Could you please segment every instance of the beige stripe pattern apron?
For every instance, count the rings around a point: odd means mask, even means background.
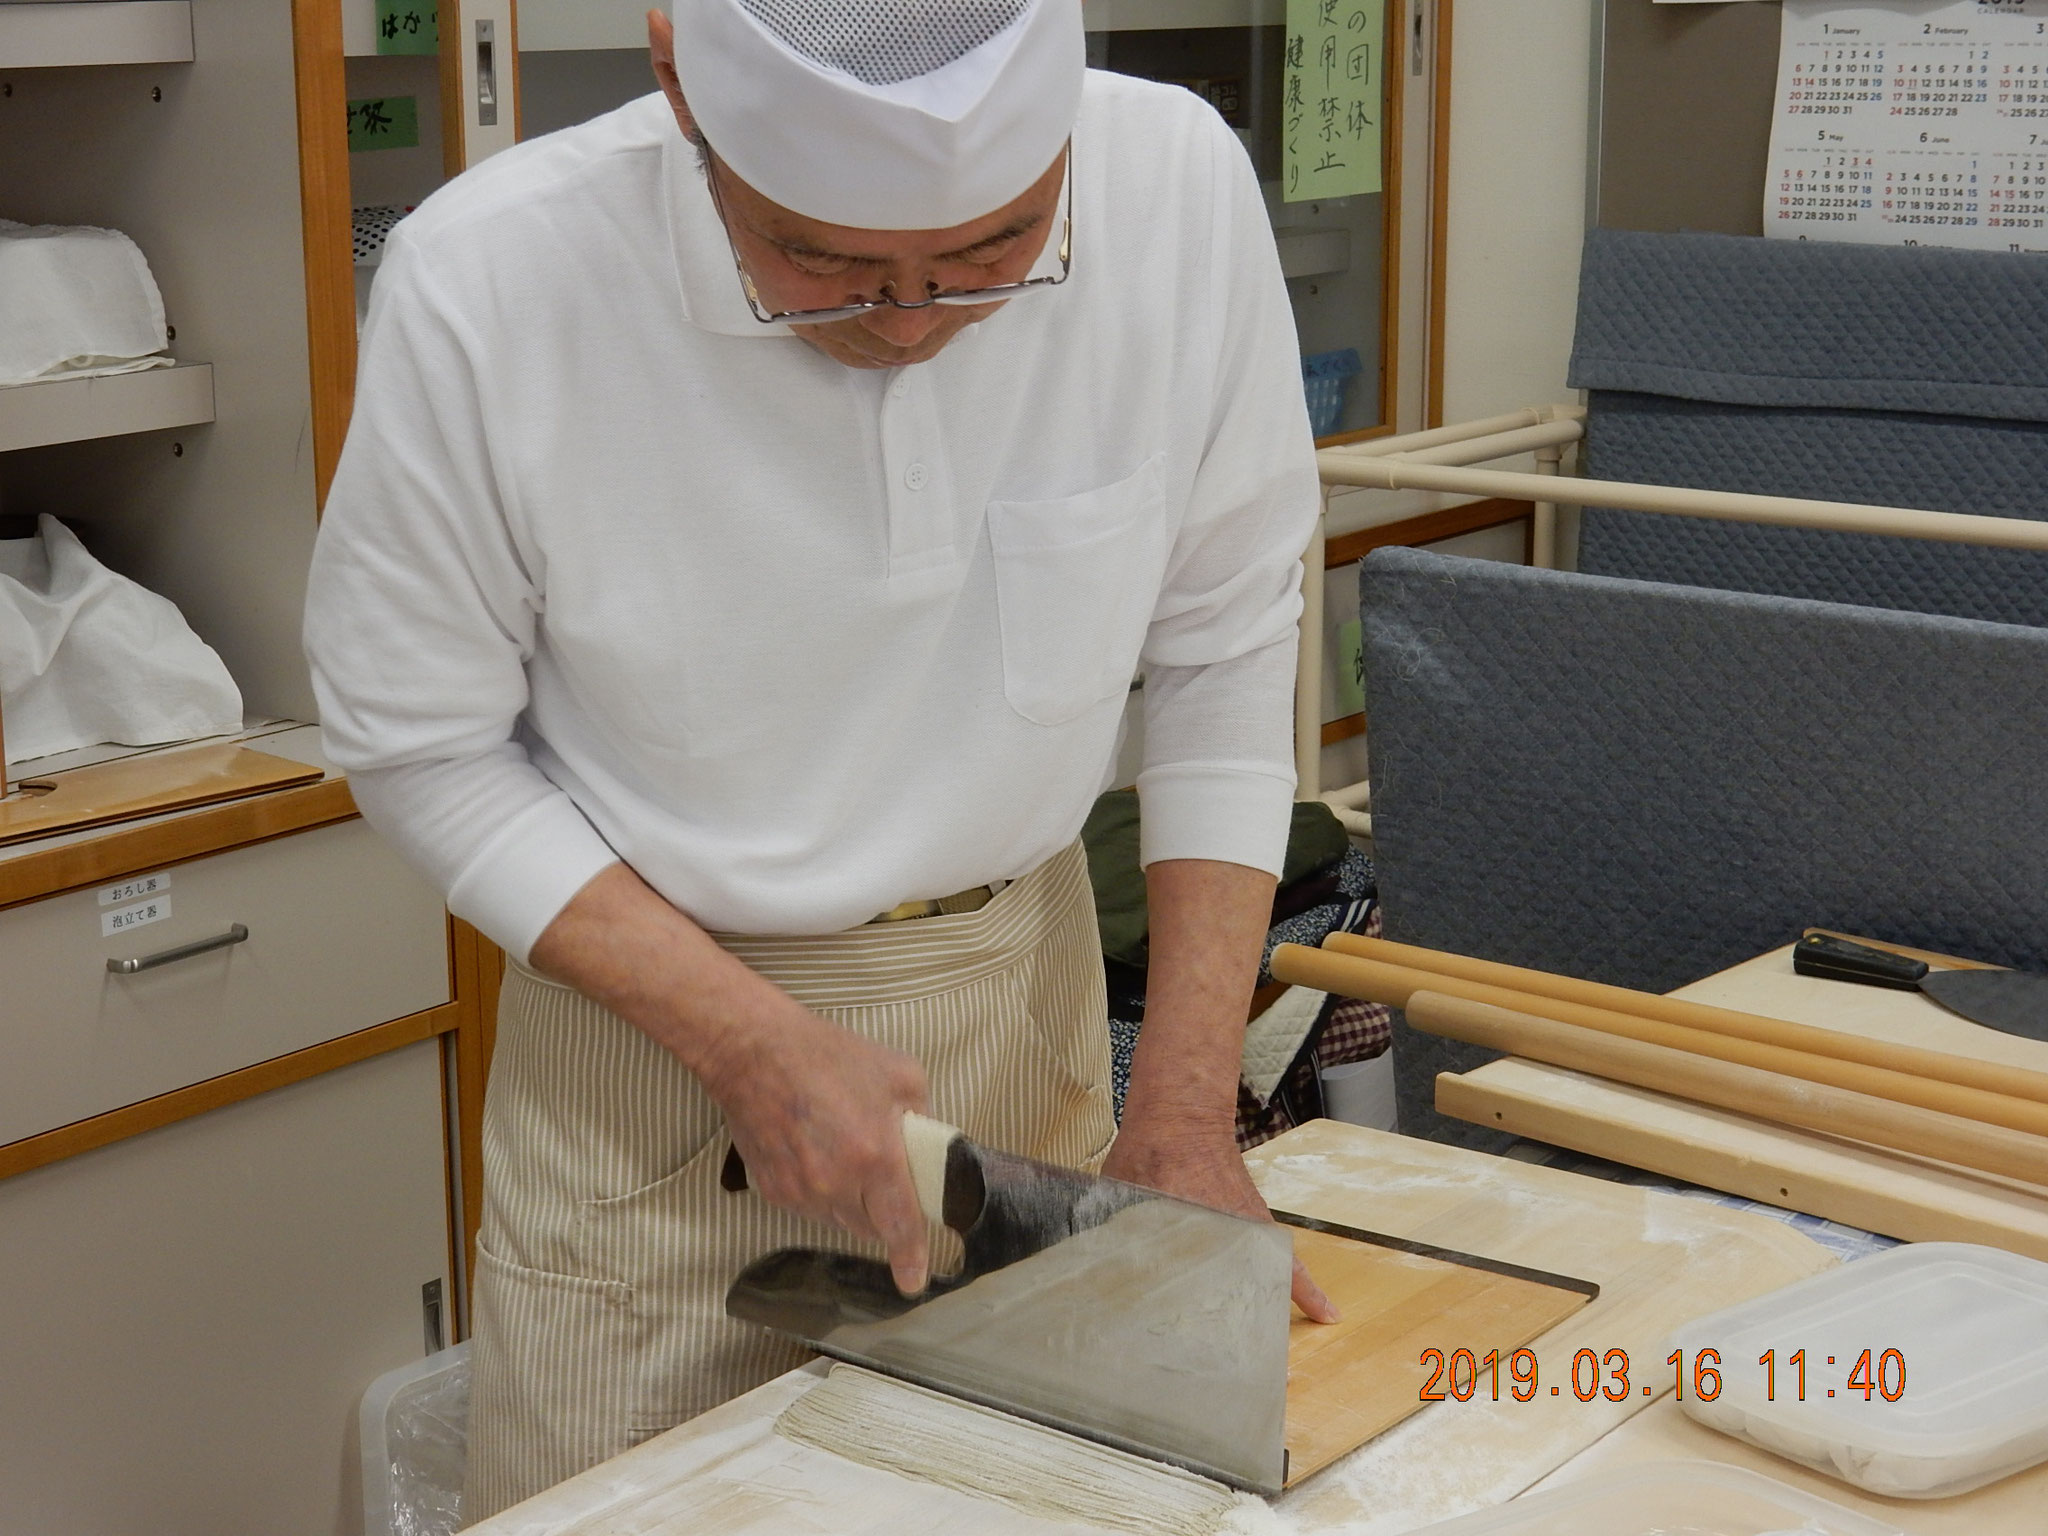
[[[717,1106],[672,1056],[628,1023],[570,989],[514,967],[506,977],[484,1115],[485,1196],[474,1286],[472,1397],[466,1520],[479,1520],[801,1363],[801,1349],[723,1314],[724,1290],[746,1262],[791,1244],[860,1250],[847,1234],[720,1188],[719,1176],[730,1142]],[[1078,842],[974,912],[879,924],[821,937],[720,936],[720,943],[804,1004],[865,1036],[918,1057],[928,1072],[932,1112],[986,1144],[1074,1166],[1099,1164],[1114,1133],[1100,946],[1084,856]]]

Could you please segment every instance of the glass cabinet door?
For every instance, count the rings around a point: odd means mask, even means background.
[[[348,120],[349,197],[354,211],[354,252],[359,325],[386,234],[395,222],[455,174],[515,142],[520,130],[512,0],[341,0]]]
[[[1185,87],[1206,99],[1242,139],[1261,182],[1299,332],[1311,421],[1320,439],[1341,439],[1391,428],[1389,318],[1394,311],[1391,254],[1397,250],[1398,110],[1402,69],[1386,67],[1405,6],[1385,0],[1084,0],[1090,65]]]

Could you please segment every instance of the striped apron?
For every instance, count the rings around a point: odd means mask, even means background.
[[[802,1363],[805,1351],[723,1313],[723,1293],[742,1266],[774,1248],[799,1245],[868,1252],[838,1228],[802,1219],[719,1185],[730,1139],[717,1106],[675,1058],[628,1023],[572,990],[514,966],[506,976],[484,1114],[485,1197],[474,1278],[472,1382],[466,1521],[477,1521]],[[933,1114],[989,1145],[1075,1166],[1098,1165],[1114,1135],[1100,945],[1084,855],[1078,842],[973,912],[886,923],[815,937],[717,936],[730,951],[812,1009],[923,1062]]]

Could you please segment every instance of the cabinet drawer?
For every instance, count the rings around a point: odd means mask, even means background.
[[[358,819],[168,868],[169,884],[154,900],[168,902],[169,916],[106,935],[110,913],[129,918],[141,911],[132,900],[103,905],[100,892],[87,889],[0,912],[0,1046],[9,1067],[0,1076],[0,1145],[446,1002],[450,997],[445,920],[441,900]],[[247,929],[246,940],[126,974],[110,973],[108,960],[141,960],[228,933],[238,924]]]

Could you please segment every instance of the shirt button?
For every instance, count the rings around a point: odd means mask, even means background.
[[[914,492],[923,490],[928,482],[929,474],[927,467],[921,462],[914,462],[905,469],[904,482],[908,489]]]
[[[900,399],[908,393],[909,387],[908,378],[900,373],[889,389],[893,397]]]

